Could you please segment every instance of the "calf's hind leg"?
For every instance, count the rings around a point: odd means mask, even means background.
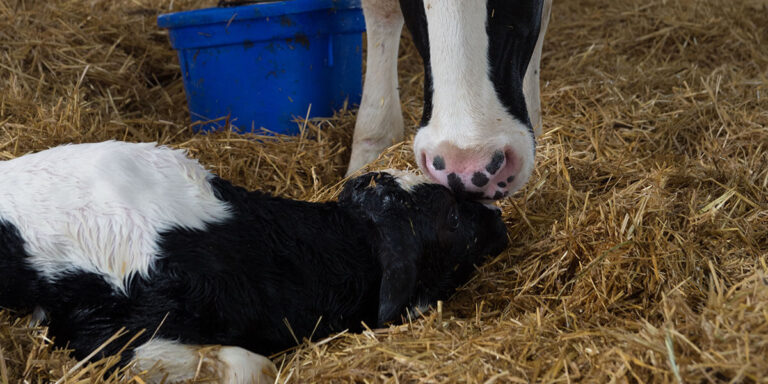
[[[133,368],[136,373],[146,372],[144,378],[153,383],[165,382],[170,383],[186,381],[197,378],[215,378],[216,382],[230,384],[266,384],[275,382],[277,370],[274,364],[267,358],[239,347],[225,346],[210,346],[186,344],[158,338],[149,341],[134,349],[134,364]]]

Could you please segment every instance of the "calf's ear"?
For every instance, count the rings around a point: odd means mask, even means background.
[[[348,181],[339,197],[339,204],[349,209],[375,229],[376,236],[374,243],[377,250],[381,273],[377,326],[382,327],[388,322],[396,320],[410,301],[414,294],[418,272],[418,264],[422,250],[421,243],[409,218],[414,213],[410,211],[409,193],[400,187],[395,178],[386,173],[371,172]]]
[[[381,265],[382,275],[380,286],[378,319],[377,326],[382,328],[387,323],[398,319],[414,294],[417,275],[417,251],[412,241],[401,243],[395,243],[384,241],[380,249],[379,260]]]

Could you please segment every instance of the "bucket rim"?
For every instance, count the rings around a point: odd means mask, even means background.
[[[359,0],[285,0],[272,2],[232,7],[218,7],[206,8],[158,15],[157,23],[160,28],[167,28],[171,29],[192,26],[258,19],[286,15],[310,12],[325,9],[357,9],[361,8]]]

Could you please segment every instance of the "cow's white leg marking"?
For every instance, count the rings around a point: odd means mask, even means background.
[[[523,84],[523,88],[527,109],[528,110],[535,137],[539,137],[543,132],[542,115],[540,93],[540,67],[541,57],[545,35],[547,29],[551,11],[552,0],[544,0],[542,12],[541,25],[537,42],[525,75]]]
[[[397,0],[363,0],[362,4],[367,30],[367,64],[362,98],[357,117],[353,139],[352,152],[347,174],[350,175],[368,163],[376,159],[383,150],[403,138],[404,126],[398,91],[397,64],[399,41],[403,23],[403,17]]]
[[[275,365],[267,358],[238,347],[227,347],[190,345],[162,339],[153,339],[135,349],[135,364],[133,368],[136,373],[146,372],[144,378],[154,383],[159,383],[163,381],[172,383],[190,380],[199,377],[211,377],[222,383],[235,384],[246,383],[261,384],[274,383],[277,371]]]

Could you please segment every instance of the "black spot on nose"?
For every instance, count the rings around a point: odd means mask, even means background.
[[[510,183],[514,180],[515,176],[513,176],[515,175],[511,176],[507,178],[507,182]]]
[[[504,182],[501,182],[497,183],[498,186],[502,188],[505,188],[507,185],[508,184]]]
[[[508,196],[509,195],[509,191],[496,191],[492,199],[497,200]]]
[[[478,187],[482,187],[487,184],[489,180],[487,176],[483,173],[481,172],[478,172],[474,173],[472,178],[471,180],[474,185]]]
[[[457,193],[462,192],[464,191],[465,187],[460,177],[454,173],[450,173],[447,178],[449,186],[453,191]]]
[[[445,159],[440,156],[435,156],[433,159],[433,166],[435,170],[444,170],[445,168]]]
[[[495,151],[492,157],[491,162],[487,164],[486,169],[488,173],[492,175],[496,173],[500,169],[503,162],[505,158],[503,151]]]

